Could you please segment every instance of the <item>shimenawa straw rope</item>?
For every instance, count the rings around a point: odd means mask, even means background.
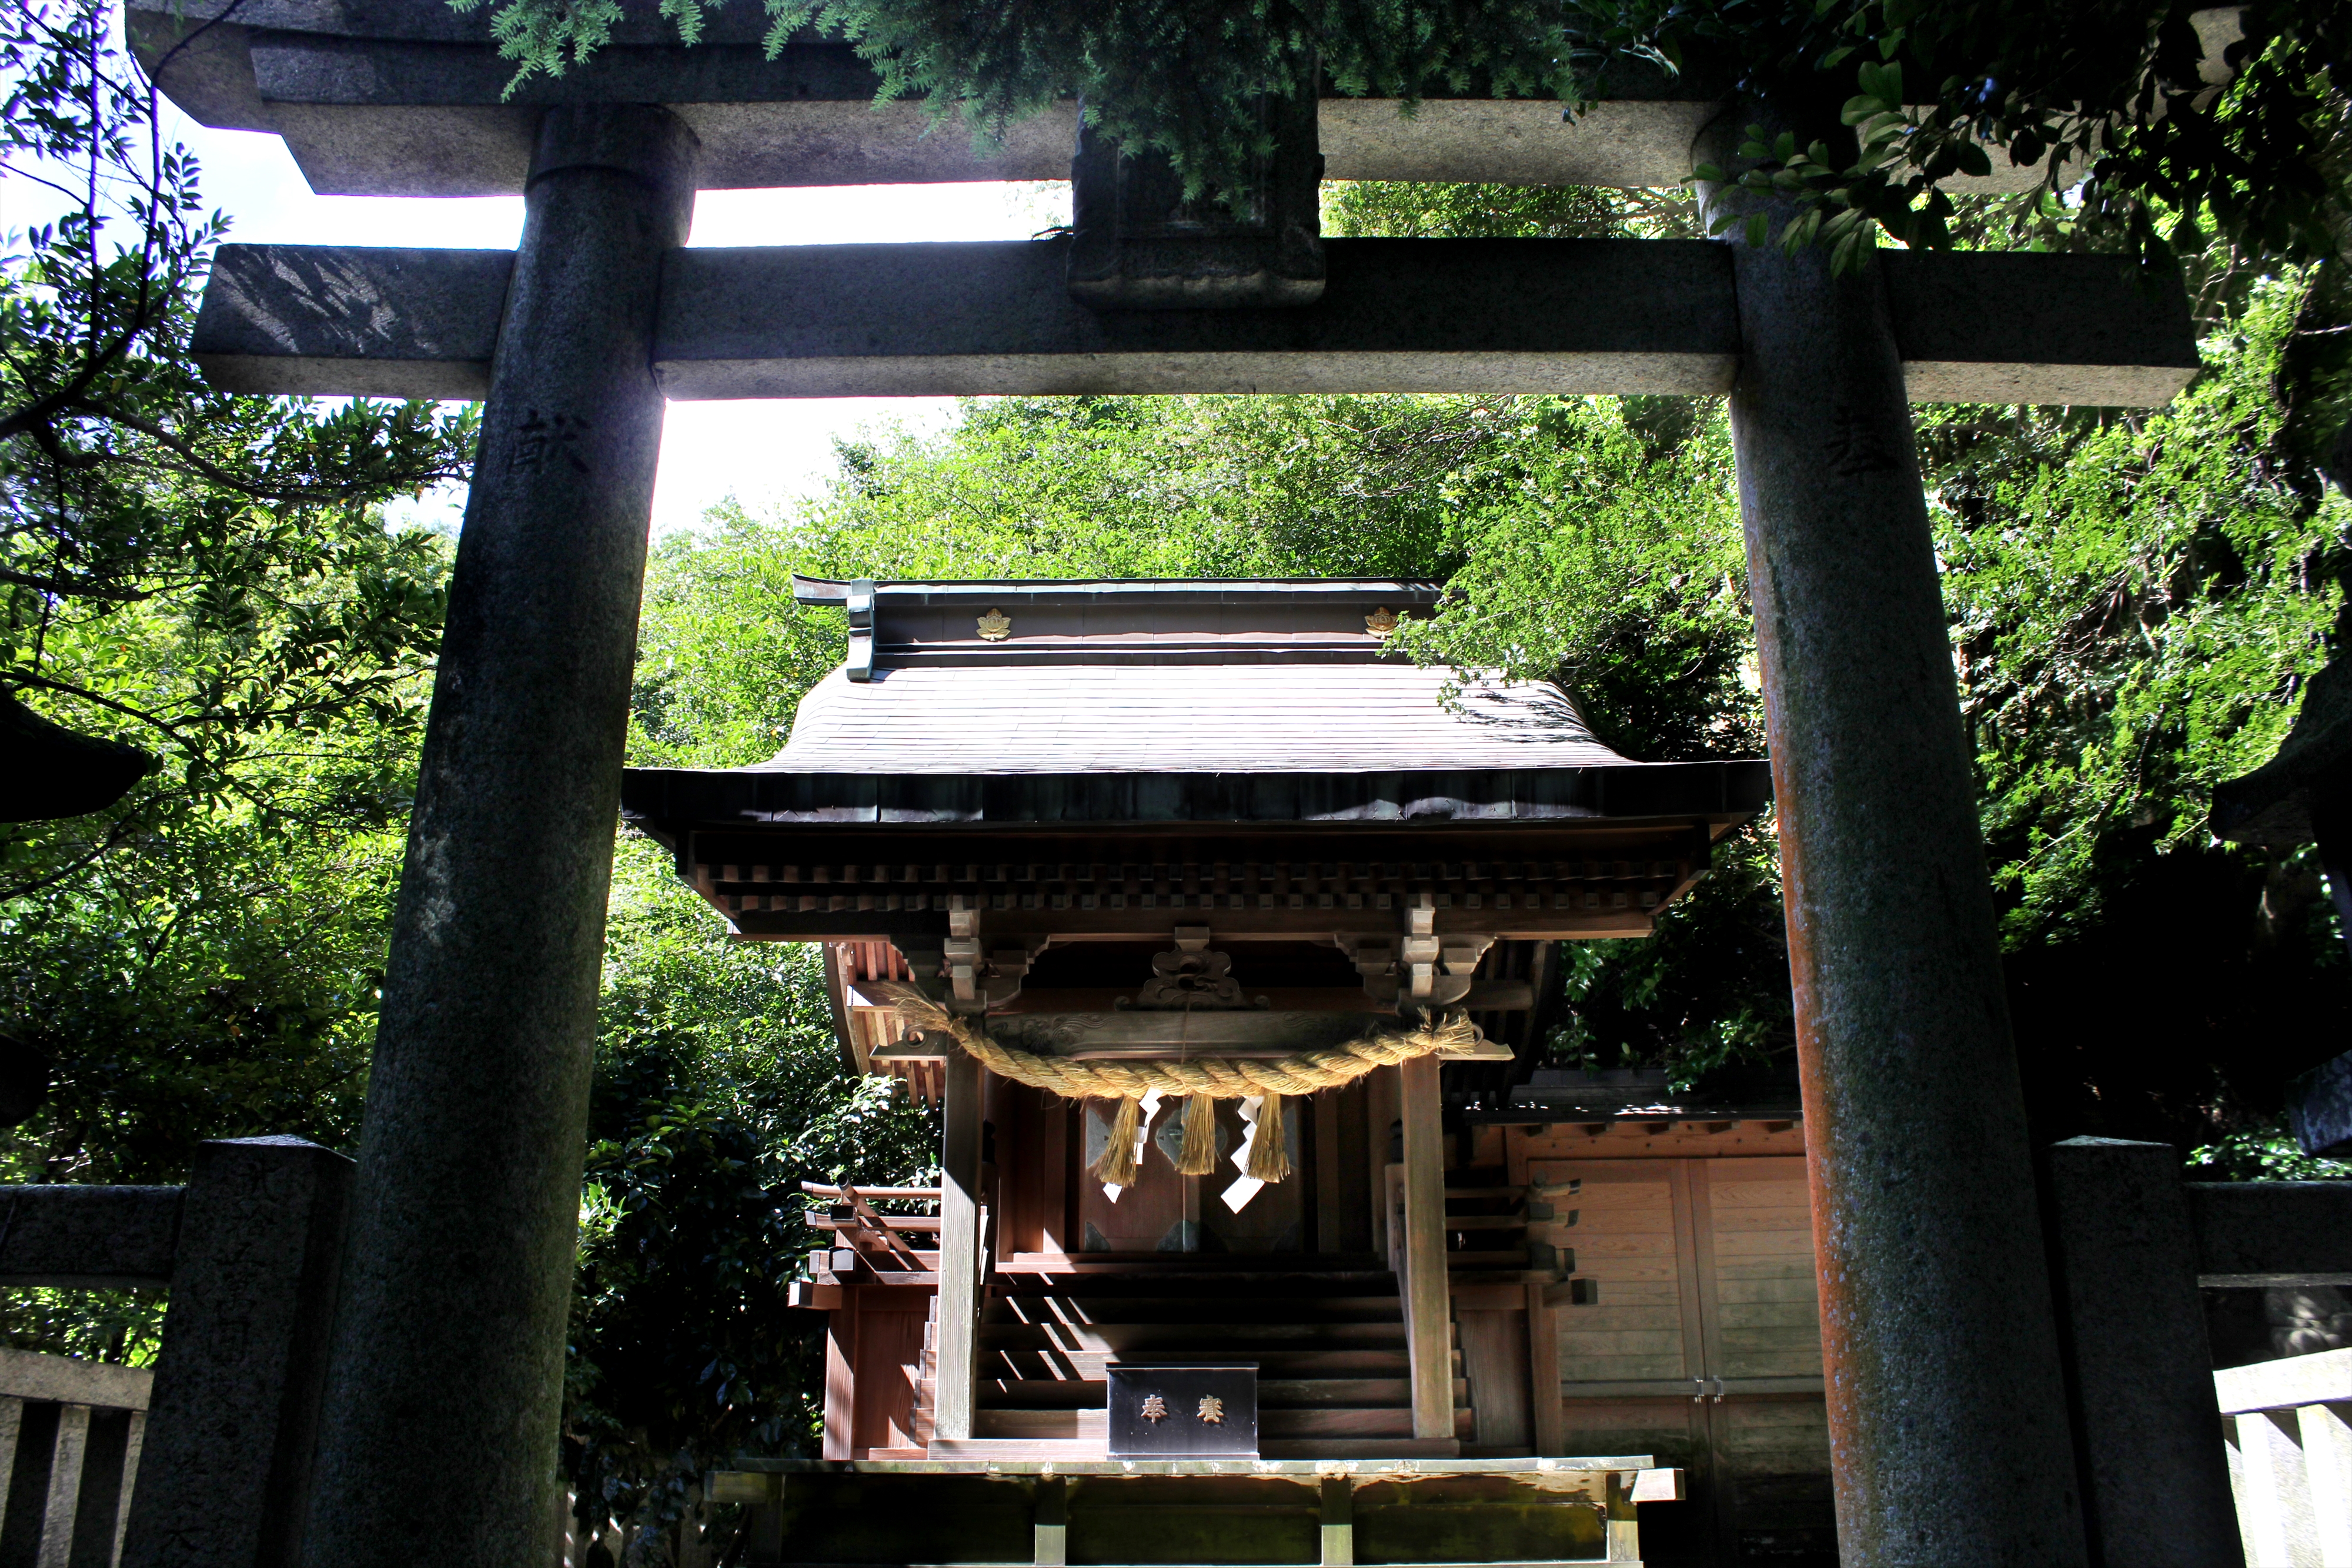
[[[891,1002],[904,1029],[921,1033],[944,1033],[996,1075],[1070,1099],[1106,1098],[1121,1101],[1097,1174],[1113,1186],[1132,1186],[1137,1174],[1134,1147],[1140,1124],[1139,1099],[1153,1090],[1187,1098],[1185,1137],[1178,1169],[1188,1175],[1207,1175],[1214,1166],[1213,1100],[1264,1096],[1265,1102],[1245,1176],[1277,1182],[1288,1174],[1286,1138],[1279,1099],[1343,1086],[1378,1068],[1429,1054],[1459,1055],[1475,1047],[1482,1036],[1465,1015],[1455,1014],[1402,1032],[1378,1031],[1325,1049],[1298,1052],[1281,1059],[1206,1058],[1180,1061],[1074,1061],[1035,1054],[1003,1045],[965,1018],[942,1009],[909,984],[869,980],[861,988]]]

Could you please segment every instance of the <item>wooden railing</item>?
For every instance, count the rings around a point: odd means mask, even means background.
[[[2248,1568],[2326,1568],[2352,1562],[2352,1429],[2337,1407],[2352,1401],[2352,1349],[2339,1349],[2219,1371],[2213,1380],[2224,1427],[2231,1476]]]
[[[152,1374],[146,1370],[0,1348],[0,1555],[43,1568],[110,1568],[121,1561],[124,1530],[142,1449]]]
[[[803,1181],[801,1189],[811,1199],[804,1218],[814,1228],[832,1231],[834,1243],[816,1272],[854,1273],[861,1260],[870,1269],[894,1277],[936,1270],[941,1221],[936,1212],[929,1215],[883,1215],[875,1208],[875,1202],[921,1202],[938,1209],[940,1188],[830,1186]],[[915,1246],[915,1238],[927,1239],[929,1247]]]

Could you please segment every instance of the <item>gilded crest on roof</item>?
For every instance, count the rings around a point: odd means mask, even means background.
[[[982,639],[992,642],[1003,641],[1009,638],[1012,622],[992,606],[987,612],[978,618],[977,624],[978,634]]]
[[[1398,615],[1391,610],[1383,606],[1365,617],[1365,626],[1368,632],[1377,637],[1385,638],[1394,632],[1400,622]]]

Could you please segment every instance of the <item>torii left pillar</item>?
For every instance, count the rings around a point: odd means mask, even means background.
[[[598,985],[636,630],[664,404],[651,366],[662,259],[684,242],[693,209],[695,139],[658,107],[596,105],[551,108],[541,123],[456,567],[383,996],[304,1557],[315,1568],[408,1568],[421,1553],[443,1568],[517,1568],[551,1552],[558,1433]]]

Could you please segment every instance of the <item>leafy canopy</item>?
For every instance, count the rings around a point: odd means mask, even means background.
[[[936,118],[961,118],[984,137],[1070,96],[1118,146],[1167,154],[1192,193],[1246,183],[1252,159],[1270,150],[1257,99],[1319,90],[1397,99],[1407,113],[1426,95],[1551,98],[1577,115],[1620,91],[1732,98],[1771,123],[1743,150],[1747,179],[1802,204],[1783,235],[1792,245],[1820,237],[1853,265],[1882,228],[1908,245],[1948,245],[1951,176],[1990,173],[1994,162],[2093,175],[2084,201],[2111,213],[2151,252],[2190,232],[2158,233],[2160,215],[2205,213],[2226,232],[2299,259],[2329,250],[2342,208],[2325,170],[2342,157],[2341,103],[2352,79],[2352,16],[2341,5],[2265,0],[2240,10],[2243,35],[2201,37],[2189,4],[2113,0],[2054,6],[2008,0],[1721,0],[1664,6],[1650,0],[1042,0],[1013,7],[927,0],[765,0],[772,57],[805,30],[845,37],[877,71],[879,98],[922,97]],[[608,44],[621,0],[498,0],[492,31],[519,75],[560,74]],[[720,0],[661,0],[660,11],[692,43]],[[2047,215],[2031,200],[2016,214],[2021,229]],[[463,12],[488,0],[451,0]]]
[[[475,435],[473,415],[436,416],[429,405],[318,404],[225,394],[207,387],[184,351],[212,247],[226,225],[202,209],[195,160],[162,137],[153,87],[110,42],[110,9],[98,0],[6,0],[0,4],[0,166],[21,192],[47,194],[58,215],[0,246],[0,690],[27,694],[61,723],[105,731],[164,755],[168,767],[149,789],[219,800],[236,794],[265,815],[299,815],[243,781],[289,735],[318,743],[352,718],[411,727],[422,715],[406,694],[430,654],[441,616],[439,540],[386,532],[381,505],[465,474]]]

